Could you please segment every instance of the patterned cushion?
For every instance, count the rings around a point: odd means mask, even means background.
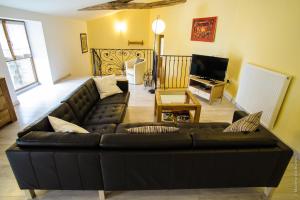
[[[251,114],[235,122],[229,126],[225,129],[224,128],[224,132],[251,132],[256,131],[256,130],[260,124],[260,119],[262,114],[262,110],[261,112],[256,112],[258,113]]]
[[[134,134],[154,134],[167,133],[178,132],[179,130],[180,129],[176,127],[162,126],[143,126],[139,127],[136,127],[127,129],[128,132]]]

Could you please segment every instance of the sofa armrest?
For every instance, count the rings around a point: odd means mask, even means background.
[[[84,134],[65,132],[67,133],[59,132],[49,132],[37,131],[33,131],[28,133],[22,137],[17,139],[16,142],[18,146],[23,147],[65,147],[72,148],[77,147],[75,148],[81,147],[96,148],[100,145],[99,144],[101,138],[101,134],[91,133]]]
[[[233,116],[232,123],[248,115],[249,114],[244,111],[238,110],[234,112]]]
[[[117,86],[124,92],[128,92],[128,80],[117,80]]]

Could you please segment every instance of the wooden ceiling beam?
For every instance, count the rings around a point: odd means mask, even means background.
[[[147,3],[129,3],[133,0],[116,0],[118,1],[114,1],[102,4],[99,4],[92,6],[80,9],[79,10],[79,11],[96,10],[114,10],[133,9],[148,9],[164,7],[171,6],[184,3],[188,0],[163,0],[155,2]]]

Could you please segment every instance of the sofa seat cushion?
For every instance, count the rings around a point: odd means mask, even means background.
[[[83,127],[89,131],[89,132],[101,134],[112,133],[114,133],[116,128],[116,124],[97,124],[93,125],[87,125]]]
[[[175,149],[187,149],[192,148],[192,139],[189,134],[177,133],[150,134],[128,134],[120,133],[118,134],[106,134],[102,135],[100,143],[100,147],[104,149],[139,149],[143,150],[148,149],[146,150],[157,149],[168,149],[166,150]]]
[[[60,132],[44,132],[34,131],[27,134],[21,138],[18,138],[16,142],[18,146],[23,147],[63,147],[74,148],[78,147],[93,148],[98,148],[101,136],[101,135],[93,133],[84,134],[80,134],[67,132],[66,133]]]
[[[125,93],[116,94],[114,95],[101,100],[100,101],[99,103],[98,101],[96,105],[109,104],[128,104],[130,93],[128,92],[123,92]]]
[[[94,106],[87,116],[84,120],[84,126],[88,125],[99,124],[108,124],[113,123],[111,124],[118,123],[116,124],[121,123],[125,115],[126,107],[126,105],[124,104],[103,104],[105,105],[98,106]]]

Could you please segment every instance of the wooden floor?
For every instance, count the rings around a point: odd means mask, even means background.
[[[15,141],[17,132],[19,130],[27,124],[39,118],[53,108],[87,78],[82,78],[78,79],[72,79],[66,80],[52,87],[46,87],[41,86],[19,96],[20,104],[16,109],[19,120],[5,127],[0,130],[0,200],[21,200],[25,199],[24,193],[18,187],[5,155],[5,150]],[[210,189],[188,190],[141,191],[114,192],[109,195],[107,199],[114,200],[184,200],[218,200],[222,199],[227,200],[255,200],[262,199],[263,192],[263,188],[234,188],[230,189]],[[131,96],[128,108],[124,122],[150,122],[154,120],[153,114],[154,106],[154,95],[149,93],[141,86],[130,85]],[[289,165],[279,186],[275,191],[272,200],[293,200],[300,199],[300,162],[293,158]],[[224,99],[222,103],[216,103],[209,105],[204,101],[200,99],[202,106],[200,121],[205,122],[219,121],[220,122],[230,122],[235,108],[231,103]],[[98,200],[98,195],[97,191],[37,191],[38,199],[43,200]]]

